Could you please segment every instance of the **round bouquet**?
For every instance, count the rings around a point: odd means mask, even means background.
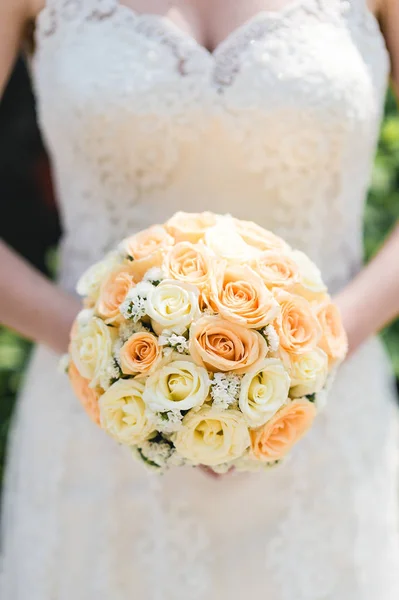
[[[211,213],[194,214],[178,213],[163,225],[155,225],[126,239],[100,262],[91,267],[80,279],[77,290],[84,299],[84,309],[79,313],[71,333],[68,373],[74,391],[93,420],[119,443],[128,446],[143,463],[158,470],[180,465],[205,465],[218,472],[264,468],[279,463],[310,428],[319,409],[323,405],[327,387],[336,366],[345,356],[347,344],[338,309],[331,301],[318,269],[304,253],[293,249],[281,238],[253,223]]]

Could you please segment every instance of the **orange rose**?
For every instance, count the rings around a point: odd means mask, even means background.
[[[150,269],[154,267],[161,267],[165,253],[169,248],[173,246],[174,241],[163,226],[159,225],[155,225],[145,230],[144,230],[125,240],[124,245],[127,254],[133,258],[132,271],[135,275],[136,281],[141,280],[145,273]]]
[[[244,373],[262,361],[267,356],[267,345],[262,335],[255,331],[223,319],[217,316],[204,316],[191,326],[189,348],[191,356],[196,363],[212,371],[220,371],[225,372],[232,371],[239,374]]]
[[[178,212],[168,220],[165,226],[167,230],[174,238],[178,242],[187,241],[193,243],[195,243],[202,239],[207,229],[215,225],[217,219],[216,215],[210,212],[194,213]]]
[[[253,222],[249,221],[234,219],[236,229],[242,238],[248,245],[261,251],[280,250],[287,250],[289,247],[283,239]]]
[[[157,342],[157,338],[152,334],[148,332],[139,332],[134,334],[125,342],[120,351],[120,359],[121,369],[124,374],[133,375],[140,373],[145,375],[154,367],[161,355],[161,349]]]
[[[283,252],[270,250],[262,253],[254,264],[254,269],[261,277],[268,288],[278,287],[286,289],[289,288],[298,282],[299,278],[299,270],[297,265],[289,255]]]
[[[314,404],[306,400],[295,400],[277,412],[275,416],[262,427],[250,432],[252,453],[255,458],[263,462],[272,462],[284,458],[292,448],[306,433],[312,425],[316,414],[316,409]]]
[[[201,244],[194,245],[189,242],[179,242],[168,253],[165,258],[164,265],[164,270],[170,278],[182,281],[197,286],[200,290],[207,286],[212,266],[212,258],[206,247]]]
[[[238,265],[230,266],[226,263],[219,266],[217,274],[211,281],[211,290],[209,296],[209,305],[224,318],[250,328],[260,329],[273,321],[279,314],[279,306],[271,292],[267,289],[260,276],[247,265]]]
[[[68,374],[71,386],[76,396],[82,404],[90,418],[98,425],[100,425],[100,414],[98,402],[100,394],[94,389],[89,387],[89,380],[82,377],[73,361],[71,361],[68,370]]]
[[[281,311],[281,317],[277,319],[274,324],[279,336],[281,347],[289,353],[296,355],[302,354],[314,349],[317,345],[321,336],[321,328],[309,302],[304,298],[282,290],[276,294],[276,298],[280,305]]]
[[[333,303],[328,301],[328,302],[322,304],[317,310],[317,317],[322,329],[322,336],[318,346],[326,353],[332,362],[338,361],[342,361],[345,357],[348,350],[348,345],[347,336],[343,326],[340,313],[338,307]]]
[[[130,289],[135,285],[131,265],[125,265],[116,268],[108,275],[101,285],[100,292],[96,307],[97,314],[104,319],[107,324],[109,324],[120,321],[122,317],[120,313],[120,306],[124,301]]]

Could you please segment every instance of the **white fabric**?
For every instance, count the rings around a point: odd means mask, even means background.
[[[41,122],[53,160],[64,223],[60,282],[72,290],[80,272],[125,235],[164,220],[178,209],[228,212],[270,228],[315,258],[333,291],[344,285],[361,266],[362,214],[381,116],[389,63],[381,33],[364,0],[298,0],[277,13],[263,11],[237,29],[211,54],[170,22],[158,16],[141,16],[113,0],[50,0],[38,20],[37,49],[33,67]],[[329,406],[286,465],[268,474],[239,474],[215,482],[197,470],[175,470],[160,478],[150,475],[121,448],[89,422],[69,390],[67,380],[56,372],[57,358],[43,348],[36,350],[19,404],[12,438],[5,496],[2,596],[3,600],[241,600],[249,596],[275,600],[398,600],[399,557],[397,521],[397,416],[387,361],[377,340],[372,340],[342,367],[331,394]]]

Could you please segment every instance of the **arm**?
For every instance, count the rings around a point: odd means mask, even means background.
[[[0,241],[0,322],[16,330],[26,337],[46,344],[59,353],[67,350],[70,326],[80,306],[78,300],[59,289]],[[0,92],[3,90],[17,53],[27,21],[31,17],[30,8],[26,0],[0,0]]]
[[[350,353],[354,350],[367,338],[378,331],[399,315],[399,223],[382,248],[374,258],[348,286],[339,294],[336,300],[341,309],[343,319],[348,335]],[[379,15],[382,28],[391,57],[392,67],[392,82],[395,90],[399,92],[399,0],[380,0],[379,7]]]

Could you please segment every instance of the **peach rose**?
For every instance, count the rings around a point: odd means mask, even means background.
[[[343,326],[340,313],[338,307],[333,303],[328,301],[317,308],[317,317],[322,329],[322,336],[319,345],[324,351],[332,362],[338,361],[342,361],[345,357],[348,350],[348,345],[347,336]]]
[[[134,259],[132,265],[132,271],[135,275],[137,281],[141,280],[145,273],[152,268],[161,266],[163,261],[164,256],[168,249],[172,247],[174,243],[174,239],[170,236],[164,227],[160,225],[155,225],[136,234],[125,240],[123,244],[125,250],[130,257]]]
[[[260,251],[266,251],[287,250],[290,248],[285,241],[271,232],[265,229],[253,222],[243,220],[233,219],[237,231],[246,244]]]
[[[267,355],[267,344],[262,335],[255,331],[223,319],[218,316],[204,316],[191,326],[189,348],[192,357],[196,363],[207,368],[211,371],[233,372],[239,374],[244,373],[261,362]]]
[[[317,412],[314,404],[306,400],[302,399],[293,401],[278,411],[275,416],[262,427],[250,432],[252,453],[255,458],[263,462],[272,462],[284,458],[292,448],[306,433],[312,425]]]
[[[96,306],[96,311],[98,315],[104,319],[107,324],[121,321],[122,317],[120,313],[120,307],[124,301],[130,289],[135,285],[131,265],[124,265],[116,268],[108,275],[101,285],[99,297]]]
[[[171,249],[165,257],[164,264],[164,270],[168,277],[194,285],[201,289],[207,286],[212,268],[212,258],[206,247],[202,244],[193,244],[189,242],[179,242]]]
[[[125,342],[120,351],[120,363],[122,372],[128,375],[143,374],[147,374],[152,370],[159,360],[161,356],[161,348],[158,344],[157,339],[154,335],[148,332],[139,332],[134,334]]]
[[[210,212],[196,213],[178,212],[168,220],[165,226],[167,230],[177,242],[187,241],[188,242],[195,243],[203,238],[207,229],[215,225],[217,219],[216,215]]]
[[[316,348],[321,336],[321,328],[317,319],[313,313],[312,308],[307,300],[294,294],[281,290],[276,294],[276,298],[280,305],[281,311],[281,317],[277,319],[274,324],[279,336],[281,347],[289,353],[295,355],[305,353]]]
[[[89,386],[90,381],[81,375],[73,361],[71,361],[68,368],[68,374],[71,386],[76,396],[83,406],[90,418],[98,425],[100,425],[100,414],[98,401],[100,394],[94,389]]]
[[[280,314],[279,306],[271,292],[267,289],[260,276],[247,265],[238,265],[230,266],[225,263],[219,266],[216,275],[211,280],[209,299],[209,305],[224,318],[228,320],[250,328],[260,329],[273,321]]]
[[[270,250],[262,253],[253,266],[254,270],[259,274],[267,287],[271,289],[275,287],[286,289],[291,287],[299,281],[299,270],[297,265],[293,259],[286,253],[279,251]]]

